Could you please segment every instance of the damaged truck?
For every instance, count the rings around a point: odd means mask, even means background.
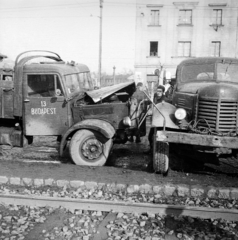
[[[111,150],[113,143],[127,143],[127,137],[136,127],[136,123],[129,118],[132,107],[129,100],[135,89],[135,83],[131,82],[123,83],[95,90],[91,78],[89,68],[85,65],[72,62],[68,63],[64,62],[58,54],[47,51],[27,51],[18,55],[15,61],[14,69],[0,69],[0,145],[6,144],[18,147],[23,147],[33,142],[34,136],[56,136],[60,141],[59,152],[62,157],[67,145],[71,157],[74,163],[78,165],[101,166],[105,164]]]
[[[154,140],[153,159],[154,169],[162,173],[167,173],[169,166],[169,152],[170,146],[176,145],[180,148],[189,149],[193,149],[197,151],[213,153],[218,155],[223,154],[237,154],[238,144],[238,59],[233,58],[213,57],[204,57],[185,60],[177,66],[176,78],[172,85],[172,91],[169,97],[170,103],[166,102],[160,103],[153,107],[152,125],[154,128]]]

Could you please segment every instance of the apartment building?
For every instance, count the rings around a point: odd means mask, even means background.
[[[165,0],[137,0],[136,5],[136,31],[135,76],[135,81],[147,81],[153,78],[157,68],[171,73],[172,77],[175,76],[176,66],[183,60],[188,58],[208,56],[234,57],[238,56],[238,0],[209,0],[187,1]]]

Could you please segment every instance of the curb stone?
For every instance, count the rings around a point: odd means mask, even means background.
[[[45,179],[45,186],[51,186],[55,183],[54,179]]]
[[[8,182],[8,178],[5,176],[0,176],[0,184],[6,184]]]
[[[44,186],[44,180],[42,179],[33,179],[34,186],[38,187],[43,186]]]
[[[30,186],[32,185],[32,179],[30,178],[23,178],[22,181],[23,185]]]
[[[231,188],[231,194],[230,195],[231,199],[238,199],[238,189],[237,188],[233,188],[232,190]]]
[[[78,188],[84,186],[84,182],[82,181],[77,180],[73,180],[71,181],[70,182],[70,186],[74,188]]]
[[[205,191],[203,187],[201,186],[195,185],[197,186],[191,186],[191,191],[190,195],[193,197],[200,197],[204,196]]]
[[[165,185],[163,188],[163,192],[165,196],[174,196],[176,193],[176,186],[174,185]]]
[[[218,191],[216,187],[209,187],[207,190],[207,197],[210,198],[217,198],[218,193],[217,195],[217,193]]]
[[[69,185],[69,181],[65,180],[57,180],[56,183],[58,187],[68,187]]]
[[[179,197],[185,197],[190,195],[190,192],[189,185],[183,185],[185,184],[182,185],[178,185],[177,188],[177,193]]]
[[[34,179],[28,178],[12,177],[0,176],[0,185],[16,185],[41,187],[44,186],[53,186],[57,185],[58,187],[71,188],[78,189],[80,192],[80,189],[97,190],[106,189],[110,192],[111,191],[123,191],[128,194],[142,193],[143,194],[153,194],[158,197],[161,196],[194,197],[203,197],[221,199],[238,199],[238,188],[231,188],[207,186],[194,185],[178,184],[165,184],[157,185],[153,186],[148,184],[138,185],[129,185],[117,183],[112,183],[110,184],[93,182],[77,180],[72,180],[70,181],[62,179],[63,180],[55,180],[50,178],[46,179]]]
[[[11,177],[9,181],[10,184],[13,185],[21,185],[21,179],[18,177]]]

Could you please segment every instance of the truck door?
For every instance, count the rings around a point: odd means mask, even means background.
[[[61,135],[64,130],[68,127],[67,114],[67,104],[65,104],[65,99],[62,87],[57,74],[24,74],[25,81],[24,94],[24,133],[31,136],[36,135]]]

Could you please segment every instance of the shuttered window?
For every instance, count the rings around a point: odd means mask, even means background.
[[[190,57],[191,55],[191,42],[189,41],[179,41],[178,44],[178,56],[181,57]]]
[[[150,12],[151,16],[150,26],[151,25],[159,25],[159,21],[160,11],[158,10],[151,10],[151,14]]]
[[[211,44],[211,56],[216,57],[220,57],[220,53],[221,43],[220,41],[212,41]]]
[[[179,24],[192,24],[192,10],[180,10],[179,13]]]
[[[222,25],[222,10],[220,9],[214,9],[213,12],[213,24],[216,25]]]

